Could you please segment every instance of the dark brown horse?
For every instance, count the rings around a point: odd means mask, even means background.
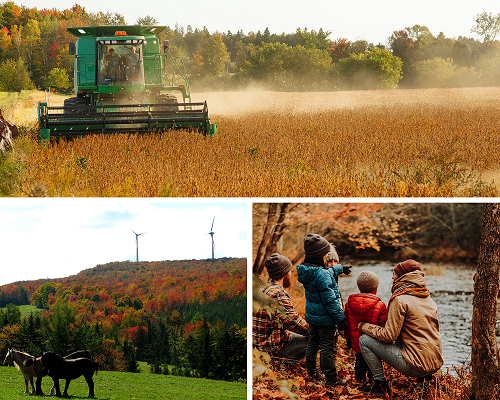
[[[61,396],[59,384],[59,379],[66,379],[66,384],[64,394],[66,396],[70,381],[82,375],[84,375],[90,389],[89,397],[94,397],[94,385],[92,379],[93,371],[97,372],[97,364],[92,361],[91,353],[87,350],[81,350],[70,354],[63,358],[54,352],[45,352],[40,359],[43,371],[43,376],[49,375],[53,378],[54,384],[51,390],[51,396],[53,393],[55,388],[57,396]],[[88,375],[85,371],[76,376],[72,376],[77,372],[72,363],[70,367],[71,371],[64,371],[68,364],[64,364],[64,362],[75,361],[77,360],[87,360],[77,363],[79,367],[85,364],[95,365],[95,368],[90,375],[88,379]],[[36,382],[36,393],[39,395],[43,395],[41,387],[41,375]],[[62,376],[53,376],[56,375],[61,375],[57,371],[62,371]],[[52,374],[49,368],[54,372]]]

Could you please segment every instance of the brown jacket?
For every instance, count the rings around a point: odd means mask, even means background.
[[[423,298],[407,294],[401,294],[390,301],[388,309],[388,318],[385,327],[365,323],[362,328],[362,332],[371,336],[382,342],[389,343],[396,342],[401,348],[403,357],[412,368],[424,372],[433,373],[440,369],[443,364],[441,338],[436,305],[430,296]],[[420,271],[415,271],[405,275],[405,281],[425,287],[424,274]]]

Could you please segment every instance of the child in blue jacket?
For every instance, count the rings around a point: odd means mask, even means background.
[[[309,325],[308,332],[308,344],[306,352],[306,364],[308,375],[316,379],[321,379],[317,366],[316,360],[318,351],[320,351],[320,366],[326,378],[326,387],[346,384],[345,380],[338,377],[335,360],[337,351],[336,343],[337,335],[337,329],[344,332],[347,328],[336,279],[342,273],[350,274],[350,267],[344,267],[337,263],[338,257],[333,257],[335,265],[329,268],[327,262],[328,254],[335,249],[326,239],[316,234],[307,234],[304,239],[305,260],[297,266],[297,278],[303,285],[305,289],[306,305],[305,318]]]

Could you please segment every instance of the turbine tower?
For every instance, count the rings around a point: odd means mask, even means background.
[[[138,256],[138,237],[148,232],[139,233],[141,234],[139,234],[137,233],[131,229],[131,230],[136,236],[136,261],[137,263],[139,259]]]
[[[211,228],[211,230],[208,234],[211,236],[212,242],[212,259],[214,259],[214,248],[215,248],[213,236],[214,235],[213,228],[215,216],[214,216]]]

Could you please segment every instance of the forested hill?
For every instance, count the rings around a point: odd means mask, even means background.
[[[241,303],[246,294],[247,287],[246,258],[223,258],[222,259],[166,261],[150,262],[114,262],[98,266],[64,278],[17,282],[0,287],[0,308],[10,303],[15,305],[32,304],[40,308],[47,309],[61,299],[82,309],[97,309],[109,315],[118,313],[120,309],[131,308],[153,315],[162,315],[177,310],[190,309],[189,314],[200,312],[203,316],[216,304],[223,304],[235,300]],[[235,321],[223,321],[230,324]]]
[[[222,258],[224,259],[145,262],[115,262],[97,266],[65,278],[18,282],[0,287],[0,307],[6,306],[5,310],[0,309],[0,335],[6,340],[0,341],[0,351],[7,352],[7,344],[27,353],[39,355],[46,351],[54,351],[59,354],[68,354],[78,349],[89,349],[99,363],[100,369],[137,372],[137,359],[151,364],[151,372],[229,380],[246,379],[246,320],[247,286],[246,259]],[[30,303],[43,310],[22,318],[17,306]]]

